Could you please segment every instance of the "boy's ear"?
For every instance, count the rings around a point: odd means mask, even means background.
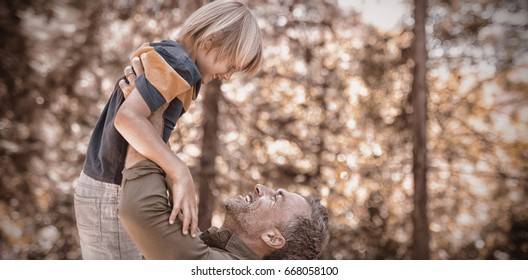
[[[265,231],[261,234],[261,240],[270,247],[276,250],[281,248],[284,247],[285,243],[285,239],[277,228],[274,227]]]
[[[211,48],[211,47],[215,45],[215,41],[219,40],[220,36],[221,35],[217,32],[209,36],[205,39],[204,46],[205,50],[209,51]]]

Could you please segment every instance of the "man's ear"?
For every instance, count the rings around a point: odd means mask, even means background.
[[[277,228],[274,227],[265,231],[261,234],[261,240],[265,243],[270,247],[277,250],[278,249],[283,248],[286,242],[285,239]]]

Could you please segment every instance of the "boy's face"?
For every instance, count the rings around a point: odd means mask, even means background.
[[[196,59],[196,63],[200,72],[202,76],[202,83],[206,84],[215,79],[221,79],[228,80],[231,76],[236,70],[234,66],[229,63],[228,59],[218,60],[217,62],[217,50],[214,49],[208,52],[202,49],[200,49],[197,54]]]

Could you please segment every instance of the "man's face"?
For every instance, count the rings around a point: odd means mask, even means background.
[[[258,237],[265,230],[273,226],[279,228],[288,223],[295,216],[310,216],[310,207],[306,199],[297,194],[280,189],[275,191],[263,185],[257,184],[254,191],[245,196],[239,195],[229,199],[225,202],[226,208],[226,217],[224,223],[233,231],[246,234],[251,237]]]

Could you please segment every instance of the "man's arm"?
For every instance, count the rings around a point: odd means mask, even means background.
[[[237,259],[231,253],[212,249],[199,238],[191,238],[182,233],[182,221],[178,219],[171,226],[166,222],[171,212],[171,208],[168,202],[166,182],[162,169],[150,161],[146,161],[133,147],[129,145],[126,162],[126,167],[123,173],[123,191],[121,196],[119,216],[123,225],[146,259]],[[159,136],[163,130],[163,114],[164,108],[160,108],[149,117],[149,119]]]
[[[215,256],[214,252],[199,238],[192,238],[188,235],[183,235],[181,221],[177,219],[172,226],[167,223],[171,210],[167,197],[167,192],[164,174],[160,167],[150,161],[141,161],[132,167],[124,170],[123,175],[123,191],[121,196],[119,216],[124,227],[140,250],[146,259],[209,259]]]
[[[151,160],[160,166],[166,173],[172,183],[169,187],[172,197],[173,209],[169,217],[169,223],[174,223],[180,210],[183,212],[183,222],[182,233],[187,234],[190,223],[191,229],[191,235],[195,238],[198,221],[197,220],[197,209],[194,185],[190,171],[183,161],[177,157],[163,140],[152,124],[148,120],[151,114],[150,109],[135,87],[133,83],[135,79],[135,74],[125,73],[131,84],[121,81],[120,85],[127,97],[121,106],[116,116],[114,124],[116,128],[132,147],[143,156]],[[133,58],[132,63],[138,76],[142,74],[143,70],[139,58]]]

